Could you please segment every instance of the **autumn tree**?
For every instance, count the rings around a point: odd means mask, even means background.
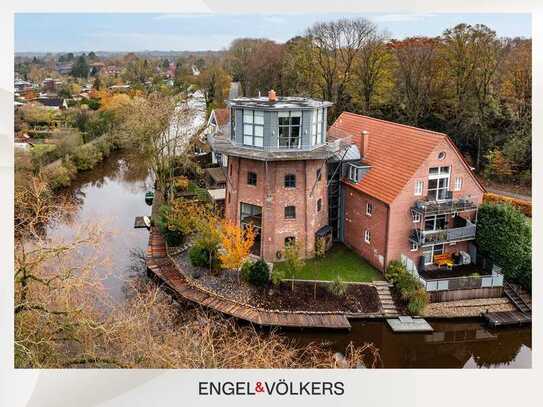
[[[280,89],[285,96],[298,96],[303,95],[313,97],[322,97],[320,83],[321,77],[314,68],[313,51],[310,38],[299,36],[291,39],[286,43],[282,62],[281,85]]]
[[[367,113],[371,112],[376,98],[382,90],[384,81],[390,72],[386,65],[390,64],[391,55],[385,44],[385,37],[381,33],[375,32],[369,36],[362,49],[355,65],[355,73],[358,84],[354,86],[358,89],[362,105],[363,113]]]
[[[207,107],[223,107],[225,98],[226,98],[230,84],[230,78],[226,71],[218,63],[214,63],[201,71],[199,76],[197,78],[197,82],[204,95]]]
[[[437,52],[438,40],[429,38],[410,38],[400,41],[391,41],[390,46],[397,62],[395,78],[396,78],[396,98],[402,111],[404,112],[408,123],[415,126],[419,125],[421,120],[431,109],[436,98],[438,73],[438,57]]]
[[[241,267],[248,257],[255,240],[256,235],[254,227],[252,224],[247,225],[242,227],[235,224],[231,220],[227,220],[222,224],[221,231],[221,240],[223,252],[218,256],[220,260],[223,268],[228,269],[236,270],[238,277],[238,283],[240,278],[239,271]]]
[[[321,90],[323,99],[334,102],[330,118],[335,119],[344,109],[345,96],[353,76],[353,69],[355,61],[368,41],[375,36],[377,28],[372,22],[362,18],[356,19],[342,19],[330,22],[320,22],[315,24],[306,31],[306,35],[310,39],[314,55],[313,59],[315,68],[321,77]]]

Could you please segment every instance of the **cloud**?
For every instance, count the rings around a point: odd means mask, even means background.
[[[436,16],[436,14],[386,14],[380,16],[370,17],[375,22],[401,22],[418,21]]]

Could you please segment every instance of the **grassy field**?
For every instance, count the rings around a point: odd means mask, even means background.
[[[341,244],[335,244],[323,259],[310,259],[305,261],[305,266],[302,271],[294,278],[308,280],[334,280],[338,274],[343,281],[366,282],[370,282],[376,280],[383,280],[381,273],[354,252]],[[275,263],[274,268],[280,270],[284,268],[284,263]]]

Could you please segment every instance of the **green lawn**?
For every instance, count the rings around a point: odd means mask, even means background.
[[[312,259],[306,260],[304,269],[294,278],[308,280],[334,280],[338,274],[343,281],[366,282],[370,282],[376,280],[383,280],[381,273],[350,249],[340,244],[336,244],[327,252],[325,257],[321,259]],[[278,270],[284,269],[284,262],[275,263],[274,268]]]

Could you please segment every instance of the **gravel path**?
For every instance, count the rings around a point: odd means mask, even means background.
[[[428,305],[422,315],[426,317],[441,317],[445,318],[456,317],[478,317],[482,312],[488,312],[514,311],[517,308],[505,297],[499,297],[501,298],[478,299],[466,300],[449,302],[433,303]]]

